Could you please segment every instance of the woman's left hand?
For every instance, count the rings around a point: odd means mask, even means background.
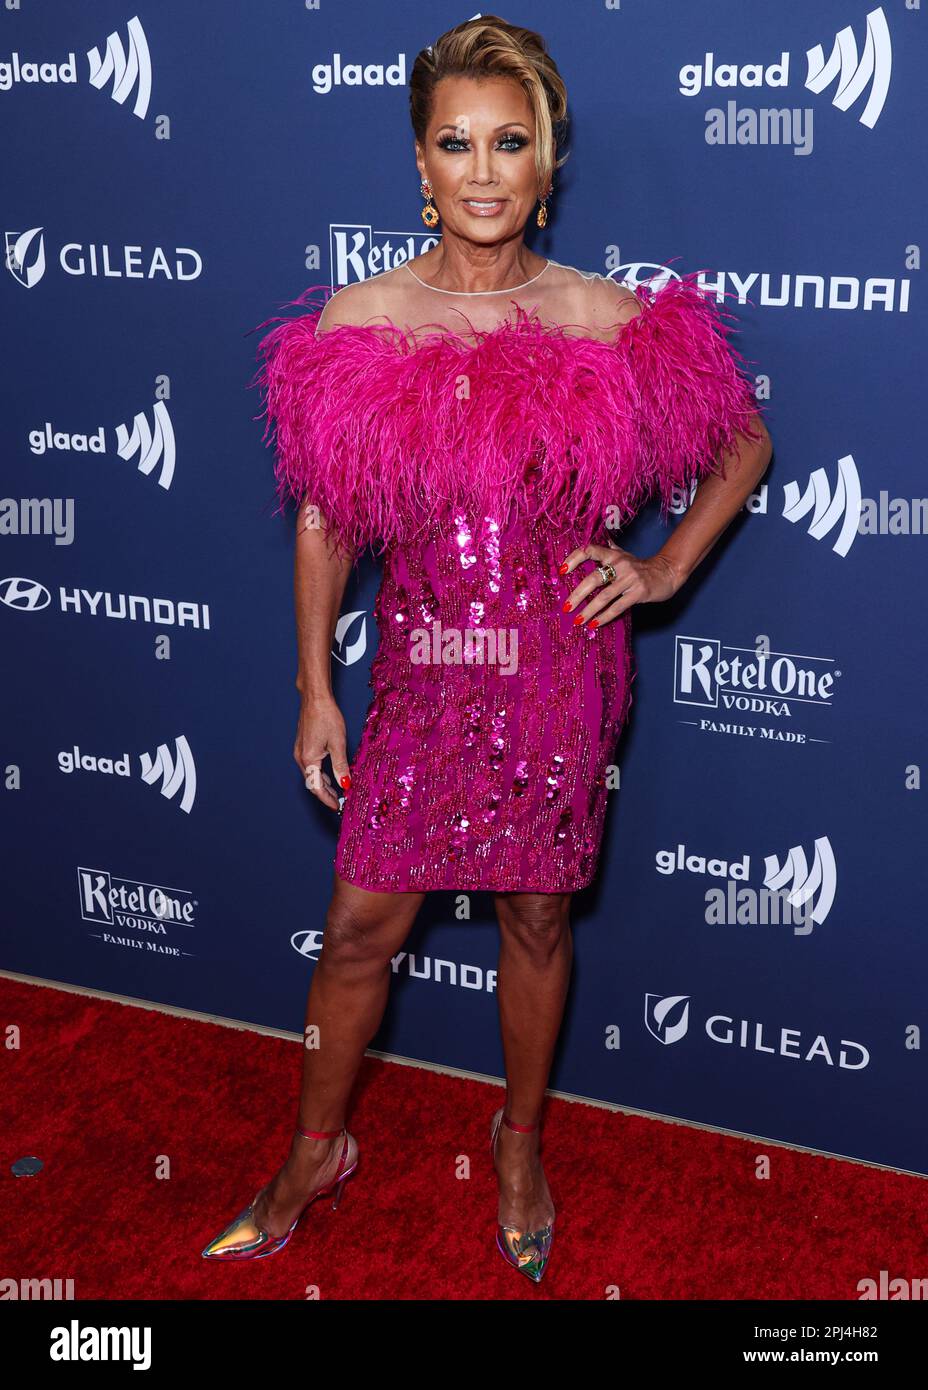
[[[605,585],[596,568],[576,586],[564,606],[564,611],[575,613],[574,622],[596,628],[614,620],[632,606],[640,603],[661,602],[674,595],[681,586],[681,581],[669,560],[658,554],[648,558],[639,558],[620,548],[595,544],[591,544],[572,551],[560,568],[560,573],[570,573],[585,560],[614,567],[616,578]]]

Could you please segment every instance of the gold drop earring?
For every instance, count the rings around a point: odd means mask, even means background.
[[[541,200],[536,219],[537,226],[542,229],[546,226],[548,214],[546,204],[548,198],[553,191],[553,183],[547,191]]]
[[[420,189],[422,196],[428,200],[421,211],[421,216],[424,223],[429,229],[434,229],[439,223],[439,212],[432,202],[432,191],[428,180],[424,178],[421,182]]]

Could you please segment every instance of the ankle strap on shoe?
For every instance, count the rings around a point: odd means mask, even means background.
[[[323,1132],[307,1130],[298,1125],[296,1127],[297,1133],[307,1138],[319,1140],[329,1139],[340,1135],[344,1133],[344,1128],[334,1131]]]
[[[534,1131],[538,1128],[538,1121],[530,1125],[522,1125],[512,1121],[504,1112],[502,1118],[505,1125],[511,1130],[522,1133],[530,1133]]]

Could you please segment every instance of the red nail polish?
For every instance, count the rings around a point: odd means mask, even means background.
[[[351,779],[350,774],[345,773],[340,779],[340,785],[346,790],[350,788],[351,784]]]
[[[594,618],[589,621],[588,628],[593,629],[598,628],[599,624],[597,619]]]
[[[566,613],[569,612],[571,607],[570,600],[566,600],[563,605],[562,611]]]
[[[581,625],[584,621],[583,617],[581,614],[577,614],[574,619],[574,626]]]
[[[568,572],[568,566],[566,561],[559,566],[559,574],[564,575]]]

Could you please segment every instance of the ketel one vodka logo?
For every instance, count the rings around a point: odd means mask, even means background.
[[[813,1035],[808,1031],[730,1016],[722,1012],[709,1015],[703,1022],[704,1035],[713,1043],[805,1062],[817,1062],[847,1070],[862,1070],[869,1065],[870,1051],[863,1043],[845,1039],[830,1039],[824,1034]],[[646,994],[644,1017],[646,1029],[658,1042],[668,1045],[681,1041],[688,1033],[691,1014],[691,996]]]
[[[379,274],[401,266],[430,249],[441,239],[431,233],[378,231],[369,224],[330,224],[330,262],[333,287],[367,280]]]
[[[189,890],[161,886],[115,875],[106,870],[79,866],[77,870],[80,912],[82,920],[100,927],[98,935],[106,944],[127,945],[137,948],[144,941],[145,948],[164,954],[185,955],[190,953],[175,945],[166,945],[170,927],[191,928],[196,926],[195,913],[197,901]]]
[[[807,736],[799,731],[760,727],[729,721],[745,714],[777,719],[790,719],[813,708],[831,708],[840,671],[833,659],[773,651],[760,646],[754,648],[723,644],[718,638],[675,635],[674,688],[673,700],[677,704],[712,711],[714,716],[697,720],[703,731],[738,733],[775,741],[805,742]]]

